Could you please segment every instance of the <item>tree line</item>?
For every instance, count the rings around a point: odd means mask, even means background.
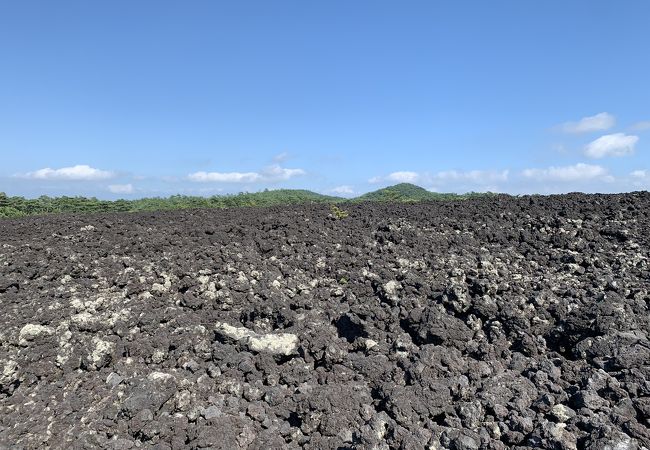
[[[29,199],[19,196],[9,196],[0,191],[0,217],[19,217],[37,214],[111,212],[127,212],[150,211],[197,208],[223,208],[249,206],[269,206],[281,204],[292,204],[310,202],[328,202],[335,201],[340,199],[300,190],[273,190],[254,193],[242,193],[234,195],[229,195],[206,197],[175,195],[165,198],[146,198],[131,200],[100,200],[94,197],[70,196],[55,197],[43,196],[33,199]]]
[[[353,199],[348,199],[320,194],[311,191],[290,189],[268,190],[252,193],[242,193],[230,195],[217,195],[209,197],[175,195],[165,198],[158,197],[129,200],[100,200],[94,197],[71,196],[51,197],[44,195],[30,200],[20,196],[9,196],[0,191],[0,218],[19,217],[41,214],[69,213],[128,212],[207,208],[222,208],[284,205],[306,203],[333,203],[367,201],[388,201],[405,202],[435,200],[464,200],[470,198],[495,194],[487,193],[473,193],[461,194],[433,193],[413,185],[401,184],[372,192]]]

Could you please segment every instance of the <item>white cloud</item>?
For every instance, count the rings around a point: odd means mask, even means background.
[[[462,171],[451,170],[447,171],[441,171],[434,175],[434,180],[444,181],[442,182],[451,181],[462,181],[476,183],[489,183],[501,181],[502,182],[508,180],[509,170],[497,171],[484,171],[480,170]]]
[[[567,122],[559,126],[560,130],[566,133],[579,134],[606,130],[611,128],[615,125],[616,121],[614,116],[606,112],[602,112],[593,116],[585,117],[576,122]]]
[[[109,185],[108,188],[109,191],[116,194],[130,194],[134,192],[134,190],[133,185],[129,183],[130,184],[117,184]]]
[[[648,171],[646,170],[635,170],[630,173],[630,175],[634,178],[644,178],[648,175]]]
[[[253,172],[248,172],[244,173],[240,172],[210,172],[200,171],[188,175],[189,181],[200,182],[215,182],[238,183],[255,182],[260,181],[261,177],[259,173]]]
[[[112,172],[93,168],[87,165],[77,165],[69,167],[65,167],[58,169],[45,168],[23,174],[16,175],[19,177],[31,179],[48,180],[64,180],[87,181],[91,181],[104,180],[112,178],[116,175]]]
[[[639,139],[638,136],[631,135],[627,135],[623,133],[616,133],[614,134],[604,135],[588,144],[585,148],[584,153],[588,157],[597,159],[608,156],[617,157],[629,155],[634,153],[635,146]]]
[[[398,171],[392,173],[387,176],[387,180],[400,183],[413,183],[417,181],[420,177],[418,173],[410,171]]]
[[[564,182],[575,181],[584,181],[607,177],[607,170],[601,166],[580,163],[568,166],[552,167],[541,169],[536,168],[522,170],[522,177],[539,181],[560,181]]]
[[[473,170],[465,171],[450,170],[446,171],[440,171],[433,175],[425,172],[420,173],[411,171],[400,171],[391,173],[386,176],[380,176],[369,179],[369,183],[391,182],[398,183],[416,183],[432,185],[432,188],[438,189],[443,185],[454,188],[459,188],[484,187],[488,184],[507,181],[509,176],[509,171]]]
[[[382,177],[380,176],[373,177],[368,180],[369,183],[391,182],[402,183],[414,183],[421,179],[421,175],[419,173],[411,171],[396,171]]]
[[[345,185],[341,185],[343,186],[337,186],[330,190],[330,192],[340,195],[350,195],[354,194],[354,190],[351,186]]]
[[[304,175],[307,173],[302,169],[292,169],[284,168],[277,164],[268,167],[263,170],[261,176],[266,181],[283,181],[298,176]]]
[[[650,130],[650,120],[646,121],[644,121],[638,122],[632,125],[630,128],[635,131],[645,131]]]
[[[234,183],[247,183],[270,182],[285,181],[294,177],[307,174],[303,169],[294,169],[284,168],[279,165],[275,164],[265,168],[260,172],[210,172],[200,171],[188,175],[188,180],[196,182],[211,182]]]

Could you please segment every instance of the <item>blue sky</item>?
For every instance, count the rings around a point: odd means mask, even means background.
[[[514,193],[613,192],[647,189],[650,185],[650,26],[650,1],[406,1],[282,1],[115,1],[29,1],[0,2],[0,190],[12,195],[92,195],[102,198],[161,196],[176,194],[207,195],[283,187],[353,195],[405,180],[436,191],[497,191]]]

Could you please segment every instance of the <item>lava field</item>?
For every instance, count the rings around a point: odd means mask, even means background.
[[[616,195],[498,196],[461,201],[405,204],[358,203],[343,206],[350,216],[337,219],[326,205],[123,214],[60,215],[0,220],[0,448],[15,449],[294,449],[495,449],[520,448],[624,450],[650,448],[650,193]]]

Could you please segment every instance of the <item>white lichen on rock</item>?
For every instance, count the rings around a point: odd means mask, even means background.
[[[51,335],[54,333],[54,329],[50,327],[42,325],[36,324],[27,324],[20,330],[19,337],[19,344],[22,346],[27,346],[31,342],[43,335]]]
[[[57,328],[57,333],[59,344],[59,348],[56,359],[56,364],[60,367],[67,362],[72,355],[73,351],[73,347],[70,342],[72,337],[72,333],[69,328],[69,321],[63,321]]]
[[[259,352],[266,352],[274,354],[291,355],[297,347],[298,343],[298,339],[296,335],[288,333],[279,333],[275,334],[268,334],[256,336],[252,336],[248,338],[248,347],[252,350]]]
[[[374,347],[378,345],[378,342],[372,339],[365,339],[365,341],[363,341],[363,344],[366,350],[369,350]]]
[[[89,356],[92,368],[97,369],[102,367],[110,357],[115,347],[114,343],[100,339],[96,337],[93,340],[93,350]]]
[[[217,322],[216,327],[216,332],[234,340],[240,341],[244,344],[251,350],[258,352],[263,352],[282,355],[291,355],[296,349],[300,340],[295,334],[287,333],[277,333],[259,334],[245,327],[236,327],[225,323]]]
[[[241,340],[249,337],[255,335],[253,331],[248,329],[244,327],[237,327],[230,325],[226,323],[217,322],[216,327],[216,331],[220,334],[224,335],[232,339],[237,340]]]
[[[386,293],[387,294],[393,296],[397,293],[397,291],[400,286],[400,285],[397,281],[393,280],[391,280],[384,284],[384,289]]]
[[[557,404],[552,407],[551,411],[552,413],[556,418],[559,422],[564,422],[568,421],[571,417],[570,411],[565,405],[559,404]]]
[[[7,385],[14,381],[17,377],[18,368],[18,364],[13,360],[6,360],[2,365],[3,369],[0,375],[0,386]]]
[[[85,311],[78,314],[71,316],[71,322],[79,326],[92,326],[96,322],[100,320],[97,317],[90,313]]]
[[[159,364],[163,362],[167,356],[167,353],[160,349],[156,349],[153,353],[151,357],[151,361],[155,364]]]
[[[164,382],[172,380],[175,381],[175,379],[174,375],[168,373],[156,371],[151,373],[146,377],[150,381],[160,381]]]

